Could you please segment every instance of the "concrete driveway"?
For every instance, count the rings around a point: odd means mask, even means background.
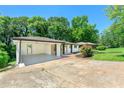
[[[122,62],[110,62],[104,61],[106,62],[99,61],[95,61],[87,59],[79,58],[75,54],[60,58],[62,59],[53,60],[48,62],[29,66],[21,68],[17,68],[4,72],[0,73],[0,87],[50,87],[54,88],[68,87],[66,88],[72,87],[76,88],[77,87],[81,87],[92,88],[97,87],[95,88],[104,87],[124,87],[124,63]]]

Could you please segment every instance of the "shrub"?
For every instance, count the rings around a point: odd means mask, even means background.
[[[0,68],[7,66],[9,58],[8,53],[5,51],[1,51],[0,49]]]
[[[84,58],[85,57],[91,57],[93,54],[93,52],[91,48],[87,48],[81,47],[81,50],[80,51]]]
[[[95,48],[98,50],[105,50],[107,48],[104,46],[99,46]]]
[[[6,44],[5,43],[1,43],[0,41],[0,50],[4,51],[6,47]]]
[[[14,61],[16,57],[16,46],[15,45],[11,45],[9,50],[8,48],[7,50],[9,51],[7,51],[9,56],[10,56],[11,59],[8,61]]]

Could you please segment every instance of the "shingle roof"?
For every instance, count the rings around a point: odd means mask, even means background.
[[[46,42],[58,43],[62,43],[71,44],[73,43],[62,40],[58,40],[45,37],[13,37],[13,40],[20,40],[29,41],[33,41]]]

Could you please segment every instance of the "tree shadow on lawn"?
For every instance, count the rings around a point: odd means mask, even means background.
[[[94,50],[94,52],[93,50],[94,54],[100,54],[113,53],[124,53],[121,51],[111,51],[99,50]]]
[[[115,55],[118,57],[124,57],[124,54],[118,54],[120,55]]]

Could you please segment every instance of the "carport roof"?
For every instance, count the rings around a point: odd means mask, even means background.
[[[87,42],[79,42],[76,44],[81,45],[86,45],[84,44],[93,45],[97,45],[95,43]]]
[[[59,43],[73,44],[73,43],[62,40],[58,40],[45,37],[13,37],[13,40],[20,40],[29,41],[33,41],[46,42]]]

